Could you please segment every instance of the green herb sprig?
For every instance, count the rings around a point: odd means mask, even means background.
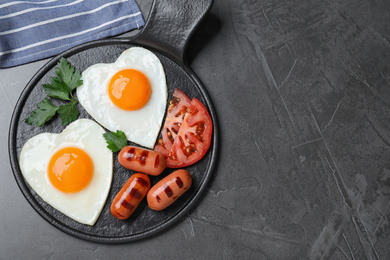
[[[81,72],[72,65],[64,58],[60,58],[60,59],[55,70],[57,77],[50,78],[51,84],[43,84],[42,86],[47,96],[45,99],[37,104],[37,108],[33,111],[25,121],[28,125],[34,125],[41,127],[55,115],[58,113],[61,119],[63,127],[74,121],[79,117],[79,113],[76,107],[78,100],[73,95],[73,91],[84,83],[81,78]],[[58,107],[53,105],[48,98],[49,97],[69,102],[66,104]]]
[[[124,147],[128,145],[126,136],[124,132],[120,130],[117,130],[117,132],[108,132],[103,134],[107,144],[107,148],[114,152],[116,152],[120,150]]]

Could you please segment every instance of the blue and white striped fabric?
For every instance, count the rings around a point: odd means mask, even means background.
[[[18,1],[0,0],[0,67],[4,68],[18,65],[53,56],[81,43],[116,35],[129,31],[136,28],[138,29],[144,25],[144,21],[138,6],[134,0],[32,0]]]

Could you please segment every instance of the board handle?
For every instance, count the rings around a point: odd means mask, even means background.
[[[154,0],[148,19],[145,25],[137,37],[133,41],[133,42],[161,51],[168,56],[176,61],[184,64],[185,56],[185,51],[187,43],[191,35],[213,4],[213,0]]]

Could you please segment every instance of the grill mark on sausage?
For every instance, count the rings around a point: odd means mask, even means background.
[[[165,194],[166,192],[167,197],[171,197],[173,194],[173,193],[172,189],[168,186],[166,186],[164,190]]]
[[[126,154],[126,159],[129,161],[133,160],[133,159],[135,156],[135,147],[134,149],[133,147],[129,149]]]
[[[132,188],[129,194],[133,197],[137,199],[140,199],[142,196],[141,192],[137,189],[136,188]]]
[[[141,152],[140,161],[140,163],[143,167],[146,163],[146,159],[148,156],[149,152],[145,150]]]
[[[121,205],[126,208],[130,210],[132,210],[134,207],[134,205],[133,205],[126,200],[122,200],[124,201],[119,201],[120,205]]]
[[[161,199],[157,194],[156,199],[159,204],[161,200]]]
[[[177,199],[177,196],[176,196],[172,198],[173,200]]]
[[[149,186],[149,182],[142,178],[137,178],[138,183],[142,186],[148,188]]]
[[[176,183],[179,188],[181,189],[184,185],[180,177],[176,177],[175,180]]]
[[[155,159],[154,168],[157,168],[159,166],[160,160],[160,154],[157,154],[156,158]]]
[[[123,218],[125,217],[118,212],[115,213],[121,218]]]

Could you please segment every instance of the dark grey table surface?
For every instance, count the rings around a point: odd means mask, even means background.
[[[107,245],[84,241],[62,232],[43,220],[25,200],[14,179],[8,157],[8,130],[12,112],[21,92],[29,80],[48,60],[40,61],[0,71],[1,160],[0,189],[0,259],[390,259],[390,48],[390,2],[386,0],[335,1],[331,0],[215,0],[214,6],[191,40],[188,52],[192,67],[207,88],[216,110],[220,127],[220,151],[218,163],[207,191],[197,207],[171,228],[148,239],[127,244]],[[151,1],[138,0],[139,4],[146,18]]]

